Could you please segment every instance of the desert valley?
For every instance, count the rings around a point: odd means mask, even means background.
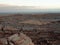
[[[7,16],[0,16],[0,45],[60,45],[60,13],[48,13],[46,14],[10,14],[12,15],[8,14]],[[19,37],[20,35],[20,39]]]

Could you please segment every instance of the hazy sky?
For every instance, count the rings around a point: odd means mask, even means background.
[[[40,6],[42,8],[58,8],[56,9],[60,8],[60,0],[0,0],[0,4],[6,4],[11,5],[24,6]]]

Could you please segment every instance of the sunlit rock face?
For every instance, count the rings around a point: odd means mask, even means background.
[[[12,36],[5,38],[1,38],[0,41],[0,45],[34,45],[32,42],[32,41],[29,37],[22,33],[17,33],[19,34],[13,34]]]

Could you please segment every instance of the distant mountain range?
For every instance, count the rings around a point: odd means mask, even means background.
[[[45,9],[41,8],[38,6],[16,6],[6,5],[0,4],[0,13],[60,13],[60,9]]]

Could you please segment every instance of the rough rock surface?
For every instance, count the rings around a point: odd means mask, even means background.
[[[34,45],[29,37],[28,38],[25,34],[21,33],[18,33],[20,34],[13,34],[12,36],[4,38],[0,38],[0,45]]]

